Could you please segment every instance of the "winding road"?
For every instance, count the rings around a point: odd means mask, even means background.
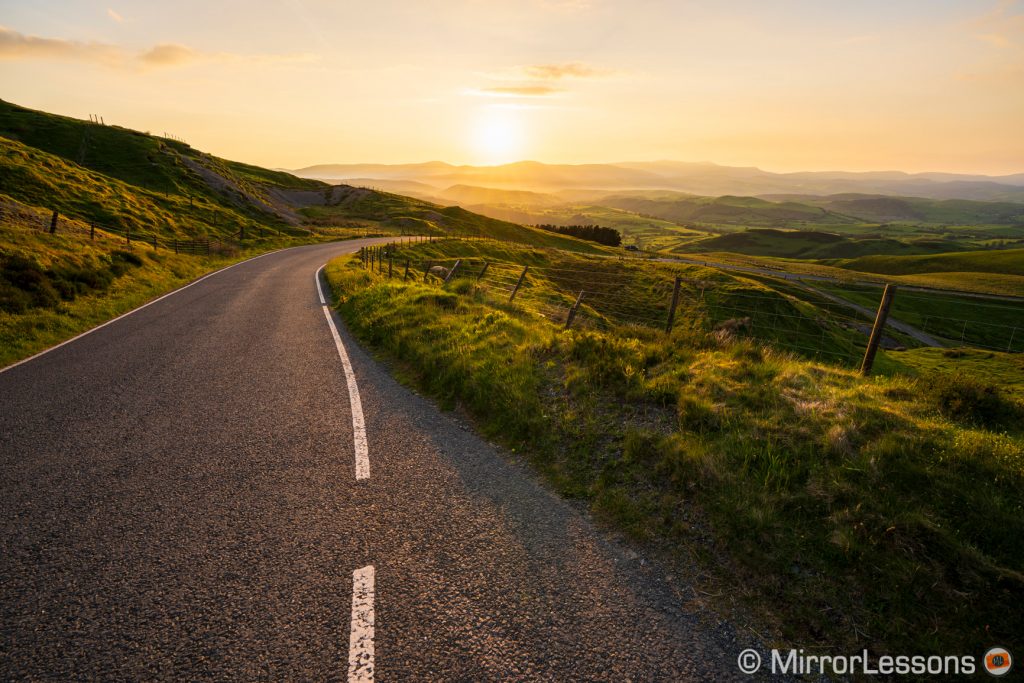
[[[532,474],[426,400],[395,382],[383,367],[358,347],[320,297],[318,271],[328,259],[374,241],[364,240],[286,249],[227,268],[43,355],[0,372],[0,680],[456,680],[722,680],[739,677],[732,630],[685,601],[661,573],[541,485]]]

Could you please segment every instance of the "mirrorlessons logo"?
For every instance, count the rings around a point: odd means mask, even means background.
[[[989,650],[985,655],[983,664],[986,671],[993,676],[1002,676],[1008,673],[1012,667],[1012,659],[1009,653],[1006,649],[1000,647],[996,647]]]
[[[771,674],[851,675],[855,674],[878,675],[945,675],[958,676],[975,674],[979,669],[977,658],[972,655],[893,656],[885,655],[873,659],[866,650],[854,655],[808,655],[801,649],[778,650],[772,649],[768,663]],[[981,659],[981,667],[992,676],[1004,676],[1013,668],[1012,655],[1003,647],[993,647]],[[738,655],[737,666],[742,673],[753,674],[760,670],[763,662],[761,654],[753,649],[746,649]]]

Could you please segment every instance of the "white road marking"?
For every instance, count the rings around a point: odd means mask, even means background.
[[[358,387],[351,363],[327,304],[320,282],[320,275],[325,267],[321,266],[316,273],[315,279],[320,302],[331,331],[345,373],[350,401],[352,419],[355,456],[355,476],[357,480],[367,479],[370,475],[370,470],[367,439],[364,419]]]
[[[100,329],[112,324],[119,320],[135,313],[164,299],[179,293],[199,283],[208,278],[235,267],[284,250],[280,249],[244,260],[209,273],[197,279],[186,285],[172,291],[86,331],[29,357],[2,368],[0,368],[0,374],[21,365],[29,362],[61,347],[65,346]]]
[[[372,683],[374,679],[374,604],[375,590],[374,583],[375,575],[374,566],[370,565],[353,571],[353,589],[350,634],[348,676],[349,683]]]

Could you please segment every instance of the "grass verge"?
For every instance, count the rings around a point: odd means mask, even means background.
[[[695,313],[671,334],[606,318],[601,328],[565,330],[526,305],[511,304],[466,276],[443,286],[417,278],[406,282],[367,272],[355,258],[333,260],[326,270],[340,313],[360,340],[393,361],[402,380],[473,416],[481,432],[527,458],[562,495],[585,501],[597,516],[684,567],[695,561],[704,573],[700,581],[724,611],[737,605],[754,614],[773,642],[818,653],[911,653],[981,652],[996,642],[1011,648],[1024,631],[1024,613],[1017,609],[1024,591],[1024,515],[1024,414],[1019,402],[958,376],[940,383],[897,374],[864,379],[848,369],[798,358],[757,341],[723,333]],[[514,254],[519,263],[575,257],[525,252]],[[538,280],[554,297],[563,295],[552,281]],[[492,258],[513,256],[504,244]],[[482,255],[487,242],[473,246]]]

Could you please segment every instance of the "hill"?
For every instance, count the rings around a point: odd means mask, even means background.
[[[896,275],[943,273],[988,273],[1024,276],[1024,249],[1007,249],[1006,250],[979,252],[954,252],[924,256],[885,256],[877,255],[837,261],[829,263],[846,269],[872,273]]]
[[[362,226],[394,233],[480,235],[544,246],[594,251],[594,246],[584,242],[481,216],[457,207],[449,207],[382,191],[326,183],[217,157],[194,149],[186,143],[115,126],[111,126],[35,111],[0,100],[0,193],[26,206],[59,211],[64,215],[111,228],[175,237],[237,234],[239,230],[262,228],[276,233],[311,224],[319,229]]]
[[[1024,202],[1024,175],[986,176],[961,174],[882,172],[858,173],[834,172],[775,173],[751,167],[732,167],[715,164],[671,161],[609,163],[605,164],[547,164],[531,161],[494,166],[458,166],[436,161],[420,164],[324,164],[295,170],[296,175],[322,179],[373,178],[417,181],[440,187],[460,184],[542,192],[555,192],[568,189],[609,190],[674,190],[700,195],[762,195],[783,193],[817,195],[853,193],[987,201]]]
[[[949,200],[936,200],[910,197],[852,194],[841,194],[822,197],[803,195],[768,195],[763,198],[775,201],[796,201],[820,207],[827,210],[856,217],[867,222],[917,222],[953,225],[1007,225],[1024,224],[1024,204],[1012,202],[989,202],[953,199]]]
[[[900,255],[934,254],[967,247],[958,242],[925,239],[905,240],[876,237],[860,238],[809,230],[752,229],[713,237],[688,244],[685,250],[695,252],[730,252],[754,256],[766,256],[805,259],[837,259],[879,254]]]

